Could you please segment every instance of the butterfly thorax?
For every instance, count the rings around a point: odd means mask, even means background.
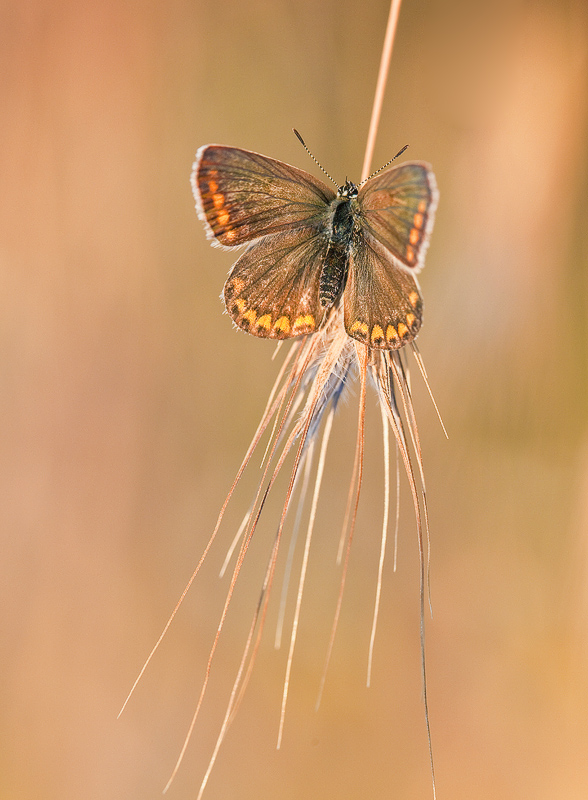
[[[329,238],[329,244],[324,257],[320,278],[319,289],[319,298],[322,308],[329,308],[337,301],[344,289],[347,278],[350,252],[351,246],[357,226],[358,215],[357,188],[353,183],[347,181],[339,188],[337,196],[331,203],[332,216],[330,216],[326,232]]]

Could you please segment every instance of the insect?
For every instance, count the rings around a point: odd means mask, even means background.
[[[421,327],[423,304],[416,274],[422,266],[433,225],[438,196],[434,174],[426,163],[415,161],[380,170],[358,186],[348,180],[335,191],[305,171],[251,151],[213,144],[199,148],[191,177],[199,215],[213,244],[228,248],[249,245],[230,271],[223,293],[227,311],[238,327],[256,336],[280,340],[318,331],[342,299],[344,326],[348,336],[378,350],[397,350],[413,340]]]

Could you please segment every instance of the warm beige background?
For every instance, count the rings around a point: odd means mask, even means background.
[[[2,659],[0,797],[12,800],[146,800],[160,797],[191,715],[225,590],[215,573],[258,477],[255,469],[238,493],[211,561],[121,721],[114,717],[201,551],[273,382],[272,345],[234,332],[218,298],[231,256],[209,248],[193,209],[188,179],[195,148],[206,142],[232,143],[314,169],[289,129],[298,127],[323,165],[340,180],[359,176],[387,10],[387,2],[148,1],[3,2],[0,20],[0,391]],[[498,798],[577,799],[588,797],[587,592],[588,525],[587,204],[588,13],[583,1],[405,0],[374,165],[378,166],[409,142],[409,156],[433,162],[441,190],[441,206],[425,273],[426,323],[419,342],[451,438],[445,442],[420,380],[414,379],[431,508],[434,620],[428,624],[429,694],[440,800]],[[370,402],[365,487],[341,623],[321,711],[312,711],[339,581],[334,556],[352,457],[356,392],[338,418],[316,535],[283,748],[274,750],[285,652],[274,653],[270,628],[248,694],[210,782],[207,798],[431,798],[420,688],[416,545],[410,507],[402,507],[399,573],[387,569],[372,688],[364,687],[382,505],[378,415]],[[217,730],[254,604],[283,489],[269,506],[215,665],[209,699],[170,798],[194,798]]]

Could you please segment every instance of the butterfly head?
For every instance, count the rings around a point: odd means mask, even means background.
[[[358,188],[352,181],[346,180],[344,184],[338,188],[337,197],[342,198],[356,198],[358,195]]]

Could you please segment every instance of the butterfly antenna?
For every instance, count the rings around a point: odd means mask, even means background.
[[[334,185],[338,187],[338,185],[322,166],[310,151],[299,132],[293,128],[293,131],[300,142],[308,154],[311,158],[321,170],[331,181]]]
[[[403,153],[405,152],[409,145],[407,144],[391,159],[385,164],[374,172],[360,184],[360,187],[373,177],[378,174],[385,169]]]

